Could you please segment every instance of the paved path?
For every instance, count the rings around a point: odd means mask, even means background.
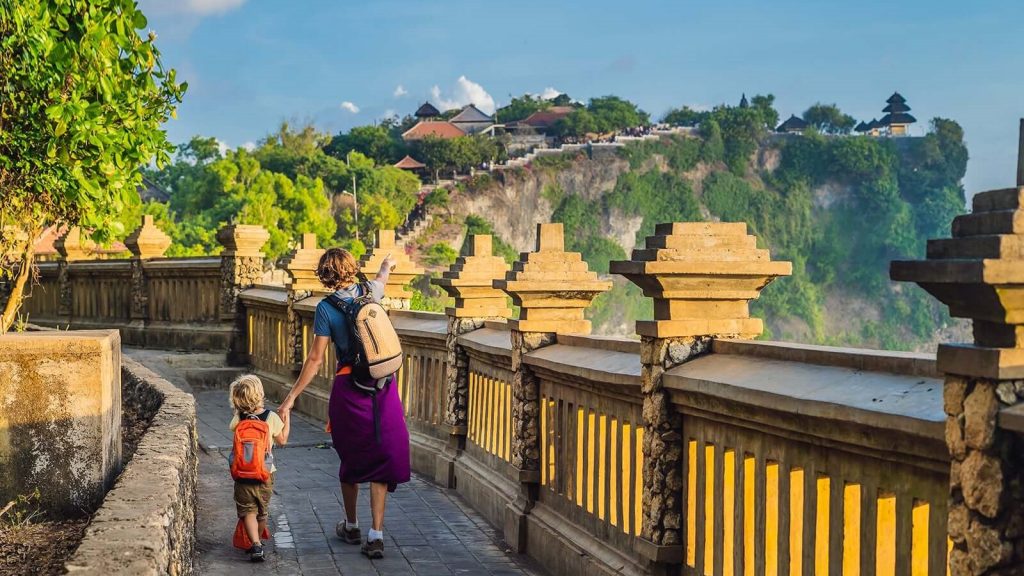
[[[546,574],[526,557],[509,552],[497,532],[455,494],[416,476],[389,497],[385,523],[385,559],[370,561],[359,553],[359,546],[345,544],[334,536],[334,525],[343,517],[337,478],[338,458],[320,424],[294,416],[289,446],[275,449],[275,460],[278,467],[270,520],[273,537],[267,549],[267,563],[251,565],[243,553],[231,547],[230,540],[236,521],[226,457],[230,442],[226,429],[231,416],[226,390],[190,390],[197,397],[201,453],[200,457],[197,568],[199,574],[224,575],[262,574],[315,576],[343,574],[347,576],[420,574],[427,575],[541,575]],[[124,351],[181,387],[189,388],[175,367],[183,365],[168,354],[129,350]],[[365,535],[369,522],[368,489],[360,492],[358,516]]]

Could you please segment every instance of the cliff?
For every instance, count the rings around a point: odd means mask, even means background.
[[[901,349],[925,349],[965,328],[920,293],[888,282],[887,263],[895,257],[923,255],[925,238],[947,235],[951,216],[963,210],[962,171],[944,160],[962,147],[962,139],[930,137],[893,142],[862,138],[828,139],[820,137],[763,138],[741,171],[706,153],[701,139],[678,137],[632,144],[611,153],[575,153],[537,158],[530,166],[478,177],[453,191],[446,206],[435,214],[436,223],[417,240],[422,253],[435,244],[446,244],[458,251],[467,231],[467,216],[472,224],[483,219],[494,234],[516,252],[532,250],[537,222],[558,221],[565,223],[569,248],[580,251],[596,271],[607,272],[608,261],[625,257],[659,222],[674,220],[744,220],[776,257],[794,261],[794,276],[768,287],[753,311],[766,319],[768,337],[801,342]],[[650,316],[650,303],[632,286],[617,278],[614,290],[596,301],[590,313],[597,332],[609,334],[632,334],[635,319]],[[433,261],[436,270],[445,262]]]

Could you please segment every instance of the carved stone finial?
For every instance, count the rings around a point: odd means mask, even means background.
[[[791,262],[771,261],[768,250],[756,248],[756,236],[747,234],[746,223],[670,223],[657,225],[655,235],[647,238],[645,248],[635,249],[629,261],[611,262],[610,272],[622,275],[641,288],[646,296],[654,298],[654,321],[637,321],[636,331],[639,335],[661,338],[726,335],[736,337],[757,337],[763,330],[763,321],[749,316],[749,301],[758,298],[760,291],[776,277],[791,275]]]
[[[376,276],[385,257],[390,254],[395,262],[395,267],[391,272],[385,288],[385,296],[389,298],[402,299],[410,299],[413,293],[404,287],[415,277],[424,273],[424,269],[417,267],[407,255],[404,246],[396,242],[395,230],[378,230],[373,247],[366,253],[360,261],[360,273],[369,280],[373,280]]]
[[[311,233],[304,233],[302,237],[301,245],[288,256],[283,265],[291,278],[290,289],[296,291],[322,291],[326,290],[317,277],[315,272],[320,258],[326,250],[317,247],[316,235]]]
[[[131,235],[126,238],[124,243],[136,259],[147,259],[161,257],[171,245],[171,238],[156,226],[151,215],[143,215],[142,223]]]
[[[565,333],[590,333],[591,323],[584,318],[584,312],[596,296],[610,289],[612,282],[598,279],[596,272],[591,271],[579,253],[564,251],[564,233],[562,223],[538,224],[537,251],[523,255],[504,279],[494,281],[493,286],[506,292],[520,308],[520,318],[509,323],[512,328],[521,332]]]
[[[264,228],[258,225],[230,225],[221,229],[217,234],[217,240],[224,248],[221,256],[238,257],[263,257],[262,247],[269,239],[270,235]]]
[[[88,259],[93,251],[94,243],[87,239],[82,237],[82,232],[80,227],[69,227],[64,234],[57,239],[54,244],[55,248],[65,261],[76,261]]]
[[[974,345],[940,345],[937,356],[939,370],[947,373],[1001,379],[1024,378],[1024,185],[1012,188],[980,192],[972,198],[972,213],[958,216],[952,222],[952,238],[928,240],[926,260],[891,262],[890,275],[893,280],[915,282],[949,307],[950,316],[971,319],[973,326]]]
[[[432,279],[432,283],[442,288],[455,299],[455,306],[446,309],[446,315],[457,318],[509,318],[512,312],[508,306],[505,293],[493,287],[494,281],[503,278],[509,268],[504,259],[492,254],[492,237],[488,235],[474,235],[470,237],[470,249],[468,255],[460,257],[441,278]]]

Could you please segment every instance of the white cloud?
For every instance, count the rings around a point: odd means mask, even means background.
[[[218,139],[216,141],[220,155],[225,156],[230,149],[229,145],[225,142]]]
[[[256,146],[255,142],[251,141],[246,141],[248,142],[243,143],[241,147],[250,152],[254,150],[255,150]]]
[[[396,99],[407,95],[408,91],[404,87],[403,85],[399,84],[395,89],[393,95]]]
[[[493,98],[481,85],[470,80],[463,75],[459,77],[454,88],[451,93],[450,97],[444,97],[436,84],[431,91],[433,101],[442,108],[446,110],[463,107],[472,103],[485,113],[492,114],[495,110],[495,102]]]
[[[393,109],[386,109],[379,118],[382,120],[392,118],[397,118],[398,116],[397,112]]]
[[[545,100],[550,100],[555,98],[563,92],[552,87],[546,87],[539,96]]]
[[[245,0],[186,0],[184,4],[188,11],[199,14],[215,14],[224,13],[237,8],[244,4]]]
[[[354,114],[359,113],[360,110],[358,106],[353,103],[349,101],[344,101],[340,104],[340,108]]]

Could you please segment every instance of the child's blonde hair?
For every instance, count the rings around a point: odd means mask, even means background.
[[[264,389],[261,381],[256,375],[250,374],[246,374],[241,376],[231,383],[230,388],[230,400],[232,407],[236,412],[250,414],[257,413],[263,409],[265,396]]]

